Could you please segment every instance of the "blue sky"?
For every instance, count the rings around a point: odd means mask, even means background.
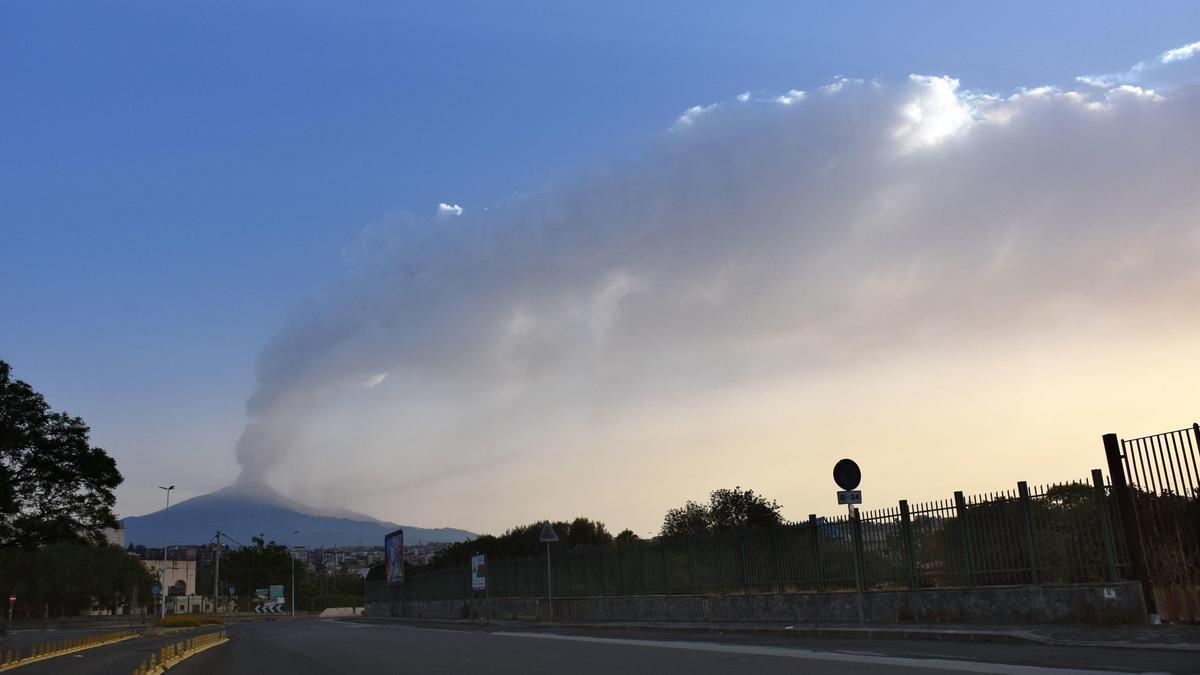
[[[794,88],[811,90],[840,76],[902,82],[909,74],[951,75],[973,90],[1002,93],[1045,84],[1070,87],[1077,75],[1120,71],[1163,51],[1200,39],[1200,6],[1193,2],[1103,3],[727,3],[418,3],[204,2],[93,3],[27,2],[0,7],[0,302],[0,356],[58,406],[84,416],[130,480],[121,490],[121,510],[133,514],[157,507],[156,480],[179,483],[186,495],[214,490],[237,475],[232,450],[246,418],[243,404],[255,387],[255,359],[295,308],[334,285],[344,269],[343,253],[365,227],[402,211],[429,218],[439,202],[460,204],[469,212],[643,156],[689,106],[729,100],[742,91],[772,95]]]

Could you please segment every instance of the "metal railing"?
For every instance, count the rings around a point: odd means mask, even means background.
[[[1015,490],[970,496],[957,491],[952,499],[912,505],[902,500],[894,507],[823,519],[811,514],[807,521],[771,528],[732,530],[640,541],[630,544],[554,551],[550,557],[554,597],[695,594],[732,594],[854,591],[861,576],[864,591],[1027,584],[1117,581],[1126,575],[1130,562],[1119,532],[1118,514],[1109,489],[1098,469],[1089,480],[1032,487],[1021,481]],[[473,596],[468,567],[414,573],[401,585],[389,588],[380,582],[368,586],[368,602],[455,599]],[[537,597],[546,595],[546,562],[544,557],[488,561],[486,595],[501,597]]]

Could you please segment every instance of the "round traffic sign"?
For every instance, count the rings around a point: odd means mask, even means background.
[[[151,590],[152,594],[156,596],[160,594],[161,590],[160,586],[156,585],[154,586],[153,586]]]
[[[857,488],[861,480],[861,472],[859,466],[852,459],[842,459],[836,463],[832,473],[836,484],[844,490],[853,490]]]
[[[17,597],[14,595],[10,595],[9,600],[10,604],[15,604]]]

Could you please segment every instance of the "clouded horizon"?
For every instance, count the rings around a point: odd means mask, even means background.
[[[312,506],[348,508],[395,522],[492,532],[540,519],[584,515],[644,534],[656,529],[665,510],[720,487],[746,486],[781,502],[789,519],[834,512],[831,464],[848,455],[863,465],[864,509],[945,497],[952,491],[1009,490],[1018,479],[1038,483],[1081,478],[1103,463],[1100,434],[1142,435],[1192,423],[1197,409],[1200,254],[1200,42],[1165,44],[1122,67],[1104,63],[1064,80],[1001,90],[955,72],[954,64],[912,76],[827,76],[798,87],[733,89],[724,96],[693,101],[642,134],[633,151],[595,152],[538,186],[511,180],[504,197],[482,200],[470,186],[447,184],[427,207],[377,211],[355,236],[319,250],[338,265],[282,290],[268,317],[285,316],[258,356],[243,418],[224,413],[222,436],[196,430],[174,462],[200,453],[217,466],[233,453],[241,481],[262,482]],[[170,427],[184,437],[204,419],[180,410]],[[149,497],[123,498],[130,515],[155,508]],[[15,375],[39,386],[32,369],[12,358]],[[221,488],[215,469],[193,493]],[[469,144],[452,152],[463,165],[474,161]],[[216,446],[244,422],[234,448]]]

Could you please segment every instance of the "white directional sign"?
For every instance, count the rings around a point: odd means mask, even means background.
[[[860,504],[862,503],[862,492],[859,490],[842,490],[837,493],[839,505]]]

